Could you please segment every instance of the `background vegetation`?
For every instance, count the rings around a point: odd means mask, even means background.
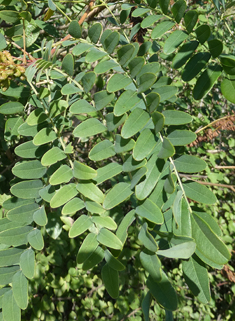
[[[0,131],[1,138],[0,189],[1,218],[0,223],[0,320],[136,320],[235,320],[234,234],[235,228],[234,171],[235,141],[234,134],[235,72],[233,2],[225,1],[123,1],[32,1],[0,0],[0,7]]]

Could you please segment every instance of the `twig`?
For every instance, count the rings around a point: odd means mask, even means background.
[[[216,164],[215,169],[235,169],[235,166],[221,166],[217,165]]]
[[[123,321],[124,321],[128,318],[133,315],[142,308],[140,307],[134,310],[123,318],[123,319],[120,320]]]
[[[228,188],[235,192],[235,185],[230,185],[224,184],[214,183],[201,181],[192,179],[193,178],[189,177],[189,175],[179,174],[179,176],[182,176],[187,178],[188,177],[189,179],[202,185],[214,186]]]
[[[26,51],[19,46],[19,45],[12,41],[11,44],[12,44],[17,48],[23,52],[23,53],[27,55],[32,62],[37,60]]]
[[[196,134],[200,132],[209,127],[210,127],[217,122],[231,117],[231,115],[227,115],[227,116],[220,118],[214,121],[213,121],[207,125],[203,127],[196,130],[195,132]]]

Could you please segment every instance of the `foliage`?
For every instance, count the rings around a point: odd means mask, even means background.
[[[214,317],[217,290],[213,288],[211,300],[209,281],[217,278],[207,270],[220,269],[230,260],[234,228],[230,211],[234,210],[233,181],[221,173],[220,169],[228,171],[234,160],[234,152],[229,150],[234,144],[234,138],[221,135],[221,130],[227,133],[234,131],[234,117],[231,103],[235,103],[233,45],[224,41],[224,34],[228,34],[227,41],[233,41],[227,20],[233,13],[232,3],[213,1],[215,5],[205,4],[187,6],[185,1],[143,1],[110,3],[60,2],[30,2],[7,0],[0,3],[0,17],[3,30],[1,34],[0,91],[1,150],[1,194],[2,216],[0,223],[0,290],[1,304],[0,321],[21,320],[21,309],[24,320],[104,320],[108,318],[114,320],[156,320],[159,316],[168,320],[199,317],[198,308],[208,320]],[[208,152],[219,139],[222,150],[218,157]],[[195,298],[185,304],[185,294],[189,289]],[[211,182],[200,180],[202,170]],[[220,228],[225,219],[227,224],[223,235]],[[227,196],[222,195],[221,187],[226,187]],[[222,216],[218,200],[223,199]],[[226,317],[232,316],[232,309],[228,309]]]

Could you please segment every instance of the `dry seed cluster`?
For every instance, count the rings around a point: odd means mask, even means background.
[[[10,81],[15,79],[16,78],[20,77],[21,81],[25,79],[24,72],[25,74],[25,68],[22,66],[15,64],[13,58],[9,52],[7,51],[0,52],[0,87],[2,91],[6,91],[10,85]]]

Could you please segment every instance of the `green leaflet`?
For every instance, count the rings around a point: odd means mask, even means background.
[[[163,49],[165,54],[169,55],[170,54],[176,50],[179,46],[188,36],[188,34],[181,30],[177,30],[170,34],[170,35],[167,39],[164,45],[164,47]],[[175,3],[175,4],[180,1],[182,1],[180,0]],[[184,3],[185,3],[184,0],[182,0]]]
[[[172,67],[176,69],[177,69],[183,66],[192,55],[198,46],[199,44],[199,42],[195,41],[189,41],[191,42],[187,42],[181,46],[179,50],[173,59],[172,63]]]
[[[93,216],[92,218],[92,222],[95,223],[95,224],[99,229],[103,227],[111,230],[115,230],[117,229],[117,225],[113,219],[111,217],[107,216],[104,217],[100,216]]]
[[[50,202],[50,206],[53,208],[56,208],[61,206],[62,205],[63,205],[77,195],[77,193],[76,184],[72,183],[70,183],[70,184],[62,186],[55,194],[52,198]]]
[[[91,218],[85,215],[81,215],[73,224],[69,231],[69,237],[72,238],[73,238],[83,233],[89,228],[93,225]]]
[[[70,112],[73,114],[78,114],[87,113],[87,114],[91,113],[95,111],[95,108],[85,100],[83,99],[81,99],[72,104],[70,108]]]
[[[209,281],[207,268],[206,268],[204,263],[195,255],[194,255],[187,261],[183,261],[182,264],[183,271],[185,280],[193,294],[197,297],[199,301],[205,304],[207,304],[210,300],[210,294]]]
[[[14,298],[19,308],[20,307],[22,309],[26,309],[28,304],[28,281],[27,279],[22,272],[23,271],[19,271],[14,274],[12,282],[12,289]]]
[[[97,171],[90,167],[77,161],[74,161],[74,167],[73,171],[74,177],[75,177],[81,180],[86,180],[95,179],[97,175]]]
[[[140,259],[141,263],[144,268],[149,274],[155,282],[157,282],[161,281],[162,276],[161,275],[161,262],[158,257],[157,255],[150,255],[143,252],[141,252],[140,255]]]
[[[145,247],[145,248],[154,253],[158,250],[158,247],[156,242],[152,235],[148,232],[148,227],[147,223],[144,223],[141,228],[139,233],[138,238],[140,241]]]
[[[126,240],[127,236],[127,231],[129,227],[133,222],[135,219],[135,210],[132,210],[126,214],[119,225],[117,230],[116,233],[117,236],[121,241],[124,244]]]
[[[150,113],[154,112],[155,108],[156,110],[160,102],[160,95],[157,93],[153,92],[149,94],[146,97],[146,99],[148,110]]]
[[[115,137],[115,152],[118,153],[123,153],[133,149],[134,145],[135,145],[135,141],[134,140],[129,138],[130,139],[125,139],[121,137],[121,136],[117,134]]]
[[[130,72],[132,78],[136,77],[139,73],[144,65],[145,61],[143,57],[135,57],[135,58],[131,60],[128,66],[129,66]]]
[[[207,69],[203,72],[197,80],[196,84],[193,90],[193,95],[194,99],[199,100],[203,98],[211,89],[221,74],[222,73],[222,69],[220,65],[209,65]]]
[[[99,161],[110,157],[115,155],[114,144],[108,140],[105,140],[100,142],[92,148],[89,154],[89,158],[94,161]]]
[[[114,74],[109,80],[107,86],[107,91],[110,92],[115,92],[124,88],[129,85],[132,81],[129,77],[122,74]]]
[[[235,81],[226,78],[226,79],[223,80],[221,84],[221,89],[222,93],[225,97],[228,100],[233,103],[235,103],[235,97],[234,93],[235,85]]]
[[[44,145],[40,146],[36,146],[34,145],[32,140],[24,143],[23,143],[15,148],[15,154],[23,158],[35,158],[40,157],[48,150],[48,146]]]
[[[127,65],[131,58],[135,50],[135,48],[132,44],[128,44],[123,46],[117,51],[117,53],[120,65],[122,65],[124,68]]]
[[[47,127],[46,128],[42,128],[35,136],[33,140],[33,144],[37,146],[39,146],[53,141],[57,138],[56,134],[54,130]]]
[[[188,242],[182,243],[174,246],[166,250],[158,250],[157,254],[163,256],[171,258],[177,258],[186,259],[190,258],[195,251],[196,247],[196,243],[192,241],[190,241]]]
[[[91,201],[87,201],[85,202],[85,206],[87,210],[87,211],[93,214],[101,214],[101,216],[104,212],[105,214],[105,209],[99,204],[95,202]]]
[[[150,292],[149,290],[145,296],[142,301],[141,306],[143,312],[144,318],[145,321],[150,321],[149,316],[149,312],[152,301],[152,294],[151,296]],[[153,0],[148,0],[148,2],[151,1]]]
[[[163,13],[166,14],[168,13],[168,7],[170,3],[170,0],[159,0],[159,4]]]
[[[40,130],[48,126],[48,124],[46,122],[38,124],[39,125],[29,126],[26,122],[21,125],[20,125],[18,129],[18,133],[23,136],[30,136],[34,137],[35,135],[39,133]],[[47,132],[48,134],[51,138],[53,140],[55,139],[49,128],[47,128]],[[49,138],[45,134],[45,140]]]
[[[48,221],[46,213],[44,206],[44,205],[41,207],[33,213],[33,219],[35,222],[37,224],[41,226],[45,226],[46,225]]]
[[[199,72],[205,67],[211,56],[211,54],[207,52],[200,52],[198,53],[197,53],[189,60],[185,66],[184,70],[182,74],[182,79],[187,82],[191,80],[198,75]]]
[[[162,270],[162,280],[159,282],[155,282],[150,276],[147,280],[146,284],[154,298],[165,308],[168,310],[173,311],[177,309],[178,302],[176,293],[165,273]]]
[[[141,23],[141,28],[146,28],[152,25],[157,21],[163,17],[162,15],[148,15],[150,16],[145,17]]]
[[[213,217],[208,213],[202,211],[202,210],[195,208],[193,208],[193,212],[208,224],[213,232],[218,236],[221,237],[222,235],[221,229],[220,228],[215,218]]]
[[[114,93],[109,94],[106,90],[102,91],[101,91],[94,94],[94,99],[96,110],[100,110],[104,108],[106,106],[114,99],[115,95]]]
[[[84,201],[83,201],[79,198],[75,197],[64,205],[62,209],[62,213],[63,215],[74,214],[78,211],[85,207]]]
[[[143,217],[151,222],[155,223],[156,224],[163,224],[164,218],[163,220],[163,216],[158,206],[153,202],[149,199],[146,199],[140,206],[136,207],[136,213],[142,217]]]
[[[119,294],[119,283],[118,272],[111,267],[107,264],[105,265],[104,265],[101,272],[102,278],[103,281],[106,289],[111,297],[115,299],[118,298]]]
[[[142,160],[143,161],[139,161],[133,160],[135,159],[131,156],[133,155],[126,155],[125,159],[124,159],[125,161],[123,165],[123,170],[124,172],[128,172],[133,171],[142,167],[146,165],[147,161],[146,159]]]
[[[154,87],[158,85],[158,81],[157,83],[153,85],[153,92],[156,93],[160,96],[160,101],[168,100],[174,96],[177,92],[177,90],[178,90],[176,86],[167,86],[169,85],[157,87],[156,88]]]
[[[103,74],[105,72],[110,71],[108,70],[115,68],[113,67],[118,67],[118,64],[113,60],[105,60],[100,62],[95,66],[94,70],[96,74]],[[98,94],[97,92],[96,94]]]
[[[4,285],[8,284],[12,282],[12,279],[15,273],[19,270],[19,266],[17,264],[16,266],[6,267],[1,267],[0,270],[0,285]]]
[[[73,76],[74,70],[74,59],[72,54],[68,53],[63,59],[62,64],[62,68],[69,76]]]
[[[7,102],[9,103],[2,104],[0,107],[0,113],[3,114],[9,115],[10,114],[17,114],[23,112],[24,108],[24,106],[19,102]]]
[[[23,205],[19,207],[13,209],[7,212],[7,218],[11,221],[18,222],[22,225],[27,225],[32,223],[33,219],[33,215],[34,213],[39,207],[36,203],[32,203],[32,204]]]
[[[172,110],[166,110],[162,112],[165,118],[165,125],[180,125],[189,123],[192,121],[192,117],[188,114],[184,112]]]
[[[99,232],[98,236],[97,237],[97,241],[102,244],[106,246],[114,249],[121,250],[123,246],[123,245],[119,238],[113,233],[105,228],[102,228]]]
[[[39,191],[42,189],[43,185],[42,181],[40,180],[29,180],[27,181],[23,181],[16,184],[11,187],[11,193],[15,196],[24,199],[29,199],[38,198],[39,196]]]
[[[106,249],[105,252],[105,259],[109,266],[113,269],[117,271],[121,271],[125,269],[125,267],[119,260],[114,257],[108,249]]]
[[[65,153],[59,148],[57,147],[53,147],[53,148],[46,152],[43,156],[41,160],[42,165],[45,166],[49,166],[56,163],[61,160],[65,159],[67,157]]]
[[[76,187],[78,191],[86,197],[94,201],[95,202],[99,203],[103,203],[104,197],[103,193],[102,192],[95,184],[88,182],[85,181],[81,183],[78,183]]]
[[[88,29],[88,35],[91,40],[93,43],[97,43],[99,39],[102,32],[102,25],[99,23],[95,23],[92,27]]]
[[[120,34],[118,32],[114,31],[115,32],[110,32],[110,34],[104,39],[103,43],[102,43],[105,50],[110,54],[114,51],[115,47],[118,45],[120,37]]]
[[[34,276],[35,257],[34,251],[32,249],[28,249],[22,253],[20,257],[20,267],[23,273],[27,278],[32,279]]]
[[[39,108],[31,112],[29,116],[28,116],[26,120],[27,124],[31,126],[36,125],[43,122],[47,120],[48,116],[44,113],[43,109]]]
[[[155,136],[150,129],[144,129],[140,134],[137,140],[133,149],[133,158],[137,161],[139,161],[143,159],[150,154],[153,149],[157,143],[155,139]]]
[[[175,150],[173,146],[169,140],[165,137],[163,137],[163,142],[160,150],[158,154],[158,157],[162,159],[168,158],[174,155],[175,154]]]
[[[33,179],[40,178],[45,174],[47,169],[43,166],[42,166],[40,161],[36,160],[32,160],[34,161],[24,161],[15,165],[12,170],[13,174],[18,177],[24,179]]]
[[[207,223],[194,212],[192,222],[192,236],[196,243],[197,247],[195,252],[200,259],[207,264],[217,269],[222,269],[223,265],[227,263],[230,258],[230,253],[225,245],[211,229]]]
[[[157,24],[157,26],[152,30],[151,37],[152,39],[156,39],[159,38],[170,29],[174,26],[175,23],[170,20],[165,20]]]
[[[142,74],[138,79],[137,83],[138,85],[138,93],[142,93],[146,91],[156,82],[157,78],[155,74],[149,72]]]
[[[187,12],[184,17],[185,26],[188,32],[190,33],[194,30],[193,29],[197,22],[198,18],[198,14],[196,10],[191,10]]]
[[[172,176],[170,171],[166,178],[164,184],[164,188],[165,192],[169,194],[173,194],[175,190],[175,186],[173,176],[175,177],[174,173]]]
[[[67,84],[63,86],[61,90],[61,93],[64,95],[69,95],[77,93],[82,92],[82,90],[76,86],[72,84]]]
[[[198,136],[194,133],[190,131],[186,130],[175,130],[171,132],[167,137],[174,147],[175,146],[180,146],[187,145],[194,141],[197,137]]]
[[[213,40],[209,40],[208,43],[209,49],[212,56],[214,58],[218,57],[222,52],[223,50],[223,44],[220,40],[216,39],[211,39]]]
[[[149,116],[146,111],[143,110],[139,108],[137,108],[133,110],[125,122],[125,123],[122,128],[121,135],[124,138],[129,138],[136,134],[138,132],[146,125],[149,120]]]
[[[69,26],[68,31],[71,36],[75,38],[81,38],[81,34],[82,35],[80,24],[79,26],[78,21],[74,20],[75,21],[71,21]]]
[[[96,48],[91,48],[91,49],[87,54],[85,58],[86,62],[91,63],[96,61],[99,60],[107,55],[107,53],[101,51]]]
[[[113,162],[103,167],[100,167],[97,171],[97,175],[95,179],[96,183],[99,184],[100,184],[105,181],[117,175],[122,172],[122,165],[121,165],[117,163]]]
[[[0,267],[9,266],[19,264],[20,260],[20,257],[24,250],[23,249],[13,248],[9,248],[11,249],[1,250],[0,253]]]
[[[49,180],[49,183],[52,185],[58,185],[62,183],[67,183],[72,179],[73,175],[72,169],[69,166],[65,165],[61,165],[51,176]]]
[[[91,72],[88,72],[82,77],[81,81],[84,89],[87,94],[90,90],[91,90],[95,83],[96,79],[96,75],[92,70]]]
[[[89,233],[84,240],[79,250],[77,255],[77,259],[76,259],[78,264],[80,264],[84,263],[88,256],[94,251],[95,251],[99,244],[96,239],[97,237],[98,236],[92,233]]]
[[[86,43],[79,43],[79,44],[74,47],[73,47],[72,51],[73,55],[78,56],[80,55],[92,47],[92,44]]]
[[[104,256],[104,251],[99,245],[86,259],[82,266],[83,271],[84,270],[87,270],[92,268],[103,260]]]
[[[75,137],[87,137],[95,135],[103,132],[107,130],[106,126],[103,125],[98,119],[94,118],[91,118],[84,121],[80,124],[74,129],[73,133]]]
[[[199,172],[205,169],[207,165],[206,162],[199,158],[191,155],[183,155],[178,158],[174,160],[174,161],[177,171],[185,173],[190,173]]]
[[[142,177],[146,174],[147,170],[147,169],[145,166],[141,168],[134,173],[132,177],[131,184],[130,188],[133,189],[138,183]]]
[[[140,102],[140,97],[136,94],[138,93],[131,90],[126,90],[128,91],[124,91],[118,99],[114,107],[114,115],[116,116],[120,116],[122,115],[133,108],[134,107]]]
[[[135,190],[135,194],[138,200],[144,200],[153,190],[157,183],[163,173],[167,174],[169,164],[164,161],[163,159],[159,159],[158,157],[158,153],[156,151],[151,157],[146,166],[147,170],[146,176],[145,180],[137,185],[136,184]]]
[[[191,219],[191,215],[189,211],[188,205],[185,200],[186,199],[182,198],[182,191],[178,191],[173,204],[172,209],[174,217],[173,228],[173,233],[176,235],[183,235],[191,237],[192,235]]]
[[[4,297],[3,295],[2,308],[3,320],[6,321],[20,321],[21,319],[21,314],[20,309],[17,304],[14,298],[12,290],[8,290],[10,291],[5,292]]]
[[[175,2],[171,9],[172,12],[175,20],[178,24],[179,23],[183,16],[187,6],[185,1],[183,0],[179,0]]]
[[[217,202],[217,200],[213,192],[207,188],[207,187],[196,182],[188,181],[186,182],[184,182],[183,185],[185,192],[186,196],[200,203],[209,204],[211,205]]]
[[[133,193],[130,188],[130,184],[129,183],[125,183],[121,182],[114,185],[114,186],[107,194],[105,197],[103,204],[103,207],[107,210],[114,208],[116,206],[121,203],[129,197]]]
[[[106,123],[108,130],[108,131],[112,131],[117,128],[124,123],[127,118],[127,114],[125,114],[119,117],[115,117],[113,113],[110,113],[106,115]]]
[[[211,33],[210,28],[208,25],[202,25],[198,27],[195,31],[195,32],[200,43],[202,44],[209,38]]]
[[[28,237],[28,241],[31,246],[37,250],[42,250],[44,246],[44,243],[41,231],[37,229],[33,229],[33,230],[29,232]]]

